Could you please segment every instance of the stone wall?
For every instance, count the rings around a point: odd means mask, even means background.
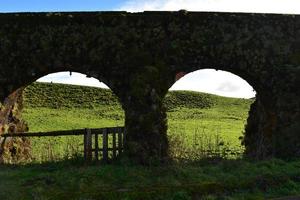
[[[37,79],[50,73],[65,71],[80,72],[98,79],[108,85],[119,98],[125,112],[127,136],[126,151],[127,155],[141,163],[146,163],[153,159],[165,160],[168,154],[168,144],[166,134],[167,126],[166,111],[161,103],[168,90],[176,80],[176,75],[180,73],[184,74],[201,69],[210,68],[227,71],[237,75],[246,80],[257,92],[256,101],[251,108],[245,135],[246,155],[260,159],[271,156],[286,158],[300,155],[299,148],[300,144],[299,129],[300,92],[298,87],[300,82],[300,16],[290,15],[192,12],[181,11],[177,12],[151,12],[137,13],[115,12],[73,13],[22,13],[0,14],[0,96],[2,100],[15,90],[31,83]]]

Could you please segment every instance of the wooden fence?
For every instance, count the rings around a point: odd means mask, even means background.
[[[123,152],[123,146],[125,138],[125,131],[124,127],[108,127],[104,128],[86,129],[69,130],[59,131],[45,132],[23,133],[7,133],[0,136],[4,138],[2,142],[3,144],[7,138],[12,137],[45,137],[66,136],[79,135],[83,135],[84,153],[84,157],[85,161],[89,162],[93,160],[93,154],[96,161],[98,161],[101,153],[102,155],[102,159],[104,162],[108,162],[110,158],[114,159]],[[102,137],[102,145],[99,145],[99,136]]]

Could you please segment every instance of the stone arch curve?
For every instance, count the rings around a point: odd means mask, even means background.
[[[187,72],[177,72],[172,83],[171,87],[182,78],[187,75],[187,76],[191,73],[198,71],[209,69],[218,71],[219,70],[230,73],[238,77],[243,80],[247,83],[257,92],[256,87],[253,87],[253,79],[249,78],[252,76],[248,75],[248,76],[242,73],[240,73],[238,74],[236,71],[232,70],[226,70],[226,68],[221,68],[223,69],[217,68],[197,68],[194,70],[192,69]],[[246,125],[243,131],[244,131],[245,140],[247,141],[250,136],[251,138],[251,134],[249,130],[250,127],[249,127],[252,123],[251,119],[255,118],[256,112],[251,110],[252,111],[249,111],[247,118],[248,123],[249,121],[249,125],[246,124]],[[261,93],[256,92],[255,99],[255,101],[251,107],[253,109],[259,100],[260,96]],[[250,153],[248,152],[252,150],[250,148],[249,150],[249,145],[247,142],[246,147],[246,153]],[[264,148],[259,145],[265,145],[261,143],[259,144],[257,144],[257,146],[252,148]],[[258,136],[254,139],[258,139],[259,138]],[[243,140],[242,144],[246,143]],[[260,113],[258,114],[262,114],[264,113]]]
[[[73,67],[72,71],[68,71],[71,69],[67,67],[66,68],[56,69],[55,68],[51,69],[50,69],[46,72],[39,72],[28,75],[24,75],[25,79],[20,79],[13,84],[6,88],[4,88],[5,90],[5,95],[1,96],[1,100],[0,105],[4,106],[2,107],[4,108],[0,109],[0,122],[5,121],[5,120],[1,119],[2,116],[3,118],[3,112],[7,112],[8,110],[4,107],[7,107],[4,105],[12,104],[9,102],[18,101],[23,101],[23,97],[18,97],[23,94],[23,90],[29,85],[41,78],[51,74],[62,72],[67,72],[71,73],[75,72],[79,73],[88,77],[94,78],[103,83],[108,87],[117,98],[121,106],[123,106],[122,102],[115,92],[110,87],[108,83],[103,81],[99,79],[97,74],[88,74],[86,73],[90,71],[85,71],[84,69],[80,69],[75,71]],[[17,103],[23,104],[23,102],[19,102]],[[11,114],[9,115],[13,115],[13,114],[11,109]],[[13,110],[14,105],[11,105]]]
[[[300,96],[295,84],[290,84],[288,79],[291,75],[288,68],[284,67],[280,68],[274,67],[267,68],[267,66],[272,66],[273,58],[270,58],[270,61],[266,61],[267,55],[264,59],[263,55],[258,55],[265,63],[249,63],[249,59],[248,55],[241,55],[236,61],[234,57],[228,58],[224,58],[224,54],[220,54],[220,56],[212,57],[208,54],[209,60],[203,59],[205,62],[197,61],[189,66],[185,64],[190,63],[191,58],[182,58],[181,62],[185,63],[181,66],[177,66],[170,74],[173,78],[169,78],[168,86],[169,88],[176,82],[176,78],[180,74],[187,74],[198,70],[210,68],[229,72],[242,78],[252,86],[256,92],[255,102],[251,105],[245,129],[245,137],[243,143],[246,148],[244,156],[257,159],[263,159],[273,157],[278,157],[283,158],[291,156],[292,157],[300,155],[298,150],[289,148],[289,150],[283,148],[285,141],[281,139],[280,135],[283,122],[289,127],[286,123],[286,120],[278,113],[280,113],[286,116],[285,111],[278,107],[278,100],[285,97],[280,97],[279,93],[286,93],[278,88],[285,87],[280,77],[281,77],[288,83],[289,91],[295,91],[293,95],[290,94],[289,97],[297,98]],[[285,140],[293,144],[298,143],[298,139],[294,138],[294,136],[299,134],[300,127],[296,125],[291,128],[287,128],[287,130],[292,132],[283,131]],[[299,108],[296,105],[292,110],[289,106],[289,112],[294,113],[293,116],[299,116],[298,112]],[[293,105],[298,104],[290,98],[290,102],[294,102]],[[286,99],[284,104],[288,104],[289,101]],[[295,73],[293,77],[299,77]],[[233,50],[231,53],[235,54]]]
[[[108,86],[114,93],[113,86],[113,81],[111,81],[100,74],[100,73],[92,71],[92,72],[87,69],[77,69],[69,67],[64,67],[62,68],[57,69],[55,68],[47,69],[47,71],[35,71],[30,74],[24,75],[23,78],[21,74],[20,78],[15,83],[5,88],[3,88],[4,92],[3,90],[4,95],[0,97],[2,98],[2,100],[10,94],[15,91],[22,87],[25,87],[29,85],[37,80],[50,74],[58,73],[63,72],[70,72],[70,74],[74,72],[79,73],[85,75],[89,78],[94,78]],[[31,66],[27,67],[30,68],[30,67]]]

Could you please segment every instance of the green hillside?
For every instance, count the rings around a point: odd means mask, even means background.
[[[26,108],[35,108],[39,107],[50,108],[96,108],[106,106],[120,106],[118,99],[112,92],[110,89],[106,89],[94,87],[81,86],[64,84],[48,83],[41,83],[37,82],[30,85],[25,89],[24,99]],[[238,107],[242,107],[244,109],[248,109],[249,104],[253,103],[253,99],[247,99],[231,98],[214,95],[205,93],[189,91],[170,91],[166,96],[164,102],[165,105],[168,109],[168,111],[172,111],[172,109],[181,108],[201,109],[222,106],[234,105]]]
[[[119,104],[117,97],[113,94],[111,90],[107,89],[93,87],[70,85],[66,84],[46,83],[38,83],[36,82],[27,87],[25,91],[25,103],[27,107],[31,107],[64,108],[92,108],[104,106],[117,105]],[[228,98],[221,97],[214,95],[203,93],[188,91],[172,91],[167,94],[165,100],[165,105],[169,110],[177,107],[196,108],[210,108],[218,102],[220,102]]]
[[[36,82],[28,86],[25,90],[24,99],[26,107],[31,108],[41,107],[50,108],[92,108],[101,106],[105,105],[106,106],[116,105],[119,103],[117,97],[109,89],[105,89],[93,87],[80,86],[64,84],[48,83],[40,83]]]
[[[170,141],[172,154],[176,157],[189,157],[192,151],[195,153],[210,150],[219,149],[218,144],[223,143],[223,148],[229,149],[238,154],[242,153],[243,149],[239,138],[242,136],[250,104],[254,101],[248,99],[228,98],[210,94],[187,91],[171,91],[166,96],[164,102],[167,108],[168,124],[168,133]],[[23,118],[28,122],[30,132],[43,131],[63,130],[83,128],[94,128],[110,126],[124,126],[124,112],[116,97],[110,90],[92,87],[47,83],[35,83],[25,88]],[[65,141],[70,139],[70,137],[45,143],[44,139],[33,139],[33,152],[39,155],[37,160],[47,160],[48,155],[42,156],[39,150],[50,144],[53,149],[54,154],[60,155],[69,144]],[[72,145],[77,148],[82,148],[82,138],[74,137],[71,141]],[[197,153],[196,157],[201,156]],[[182,152],[191,152],[187,154]]]

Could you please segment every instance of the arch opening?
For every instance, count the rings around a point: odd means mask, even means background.
[[[204,69],[185,74],[183,73],[178,73],[175,78],[175,82],[170,89],[164,100],[164,103],[167,109],[168,125],[168,135],[170,147],[170,153],[173,158],[184,159],[199,159],[215,157],[222,158],[238,158],[242,156],[245,149],[242,144],[250,106],[255,100],[256,93],[252,87],[245,80],[238,76],[229,72],[211,69]]]
[[[97,79],[81,73],[63,71],[65,72],[52,73],[37,79],[29,85],[25,85],[12,93],[9,97],[15,98],[12,105],[7,105],[3,103],[1,111],[2,113],[5,106],[11,106],[11,113],[7,113],[9,120],[3,120],[2,133],[27,132],[42,132],[79,129],[124,126],[124,111],[118,97],[114,93],[107,85]],[[5,155],[8,162],[35,162],[56,161],[66,159],[72,159],[83,155],[83,136],[59,136],[61,137],[47,138],[44,137],[27,140],[14,141],[20,145],[19,151],[25,155],[14,156],[10,154],[9,147],[3,157],[3,162],[5,162]],[[19,128],[12,129],[13,126]],[[17,95],[13,96],[17,91]],[[101,141],[99,137],[100,145]]]

